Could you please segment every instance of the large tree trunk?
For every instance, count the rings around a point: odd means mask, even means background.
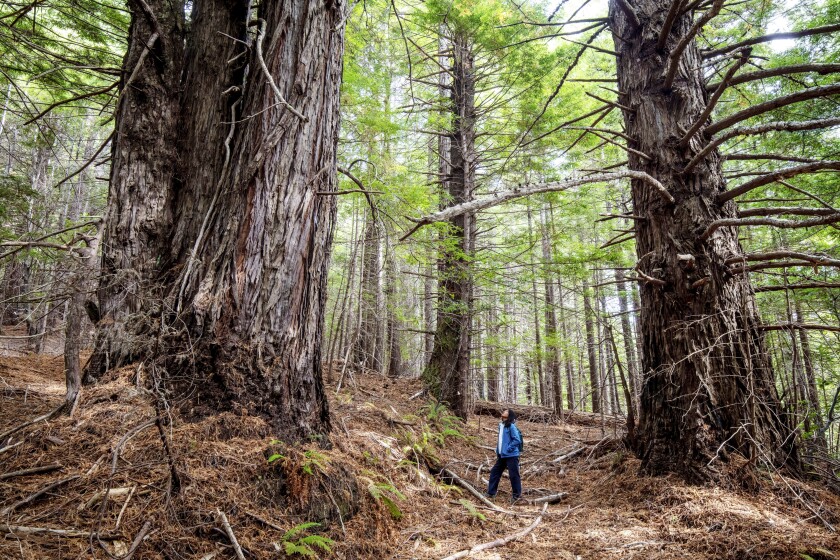
[[[616,0],[610,0],[610,18],[617,57],[618,87],[629,141],[631,169],[644,171],[659,180],[674,198],[673,204],[636,179],[632,185],[633,214],[645,217],[635,225],[639,270],[661,282],[646,282],[642,287],[641,328],[644,381],[642,390],[637,448],[644,470],[654,473],[676,471],[691,479],[703,480],[715,476],[715,458],[725,459],[728,452],[737,451],[749,458],[778,465],[799,463],[794,438],[780,405],[751,287],[744,275],[731,276],[724,260],[742,252],[735,228],[720,228],[706,241],[699,236],[712,220],[737,216],[734,202],[719,203],[715,196],[725,189],[719,153],[711,153],[687,175],[680,172],[705,141],[702,131],[683,149],[678,141],[700,116],[707,102],[702,59],[693,39],[681,57],[672,88],[665,89],[664,76],[669,54],[692,25],[691,11],[676,18],[663,51],[657,51],[658,35],[672,0],[628,0],[641,22],[641,28],[634,27]]]
[[[439,285],[439,304],[433,352],[424,376],[434,396],[449,406],[453,414],[465,419],[468,413],[468,383],[470,371],[472,284],[469,260],[472,223],[472,215],[462,214],[449,220],[450,232],[456,242],[453,248],[445,247],[441,261],[441,275]],[[453,131],[450,137],[450,172],[447,178],[448,192],[451,205],[469,201],[475,183],[475,110],[474,103],[475,81],[472,53],[467,38],[457,35],[452,42],[453,58],[452,73],[454,77],[452,87]]]
[[[100,286],[103,318],[98,327],[97,361],[88,370],[94,373],[133,358],[156,360],[176,389],[189,389],[195,414],[230,407],[268,417],[286,441],[303,440],[329,431],[329,418],[321,375],[320,353],[330,244],[335,216],[335,198],[317,193],[335,191],[339,91],[344,40],[342,6],[327,0],[262,1],[258,10],[257,38],[248,48],[224,35],[245,41],[249,15],[246,2],[195,1],[189,52],[181,81],[182,5],[154,0],[146,3],[157,19],[133,13],[126,73],[142,62],[118,108],[104,265],[111,278]],[[164,33],[146,57],[142,47],[158,28]]]
[[[101,277],[98,292],[98,323],[94,350],[85,370],[86,380],[90,381],[108,369],[128,363],[150,351],[151,318],[160,316],[162,295],[156,287],[159,259],[168,254],[171,243],[172,210],[171,197],[177,165],[176,141],[180,133],[178,125],[180,106],[178,95],[183,56],[183,5],[179,2],[148,0],[146,4],[152,13],[146,15],[135,1],[129,3],[132,14],[127,51],[123,62],[120,97],[116,111],[114,136],[112,142],[112,162],[102,254]]]

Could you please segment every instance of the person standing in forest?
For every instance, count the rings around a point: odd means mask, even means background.
[[[515,424],[516,416],[512,410],[506,409],[501,412],[501,421],[499,425],[496,450],[497,460],[490,473],[488,488],[486,495],[491,499],[495,497],[501,477],[506,468],[508,471],[512,489],[511,504],[516,503],[521,496],[522,491],[519,470],[519,460],[523,445],[521,432]]]

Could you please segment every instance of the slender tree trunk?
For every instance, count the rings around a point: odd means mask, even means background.
[[[560,348],[558,344],[558,332],[555,295],[551,267],[553,261],[550,232],[546,209],[544,207],[541,212],[541,240],[543,263],[542,275],[545,295],[546,353],[546,370],[547,386],[550,382],[552,389],[552,401],[555,412],[559,414],[563,413],[562,386],[562,378],[560,370]]]
[[[455,415],[466,419],[468,412],[468,383],[470,371],[470,348],[472,281],[469,261],[473,217],[465,213],[449,220],[450,232],[456,242],[456,247],[444,249],[441,261],[441,276],[439,284],[439,304],[433,352],[424,376],[433,395],[448,405]],[[451,171],[447,178],[450,203],[456,204],[468,201],[474,188],[475,174],[475,111],[474,102],[475,82],[472,49],[464,36],[456,36],[452,41],[453,61],[452,107],[453,111],[453,132],[450,138],[450,157]]]
[[[703,73],[703,61],[695,41],[691,39],[679,59],[673,87],[665,88],[664,79],[670,53],[694,23],[692,11],[676,17],[664,50],[657,51],[657,36],[672,2],[668,0],[627,0],[641,22],[641,28],[634,27],[616,0],[610,0],[610,21],[617,57],[618,87],[630,149],[629,168],[647,172],[661,182],[675,200],[670,204],[655,190],[634,179],[632,183],[633,214],[646,217],[636,223],[636,244],[639,270],[662,283],[646,282],[642,287],[641,330],[644,372],[637,446],[644,470],[654,473],[675,471],[690,479],[704,480],[715,476],[713,462],[734,450],[754,460],[799,467],[795,438],[780,405],[751,287],[744,275],[730,275],[725,259],[742,253],[735,228],[721,228],[705,241],[698,236],[712,220],[737,217],[735,202],[718,203],[716,196],[725,189],[719,153],[713,151],[687,175],[681,171],[706,140],[702,130],[682,149],[680,139],[701,115],[708,99]]]
[[[539,317],[539,303],[536,277],[537,275],[537,270],[534,258],[533,251],[529,251],[529,256],[531,272],[533,315],[535,334],[534,363],[536,367],[537,379],[539,390],[539,403],[544,406],[548,406],[548,392],[546,389],[546,380],[543,369],[543,350],[541,332]],[[534,243],[533,222],[530,204],[527,209],[527,218],[529,239],[529,243]]]
[[[627,378],[631,399],[630,403],[633,411],[638,410],[638,393],[637,376],[638,366],[635,353],[635,343],[630,322],[630,311],[628,303],[629,298],[623,269],[614,269],[614,275],[618,291],[619,308],[621,315],[621,321],[623,344],[627,366]]]
[[[382,342],[379,335],[381,322],[380,309],[380,265],[381,257],[380,228],[373,213],[369,210],[367,215],[364,238],[364,250],[362,262],[360,312],[362,314],[361,325],[353,352],[355,366],[368,370],[379,371],[381,363],[378,359]]]
[[[487,355],[486,359],[487,367],[487,400],[494,402],[499,401],[499,387],[501,376],[500,370],[501,364],[498,349],[500,343],[499,338],[499,330],[496,303],[495,301],[490,301],[488,307],[487,327],[489,336],[487,343]]]
[[[602,408],[601,393],[601,386],[599,372],[599,363],[595,339],[594,312],[592,308],[588,279],[584,278],[582,282],[583,299],[585,323],[586,341],[586,351],[588,360],[589,376],[589,382],[591,394],[592,413],[600,413]]]

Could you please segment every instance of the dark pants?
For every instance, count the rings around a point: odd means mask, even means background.
[[[495,496],[497,492],[499,483],[503,472],[507,467],[512,489],[512,498],[517,499],[521,496],[522,490],[519,469],[519,457],[512,457],[504,458],[497,456],[497,460],[490,472],[489,478],[488,495]]]

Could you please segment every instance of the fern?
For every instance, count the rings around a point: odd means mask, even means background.
[[[281,538],[284,552],[287,557],[296,556],[300,556],[308,558],[317,558],[317,552],[313,547],[319,548],[327,553],[331,553],[334,542],[331,538],[318,535],[306,535],[296,539],[296,537],[310,529],[321,526],[315,522],[304,522],[287,531]]]
[[[394,486],[390,483],[376,482],[371,481],[368,487],[368,491],[373,498],[384,503],[393,519],[400,519],[403,515],[394,498],[401,500],[406,500],[405,496]]]
[[[472,518],[478,519],[482,521],[486,521],[486,516],[481,513],[469,500],[461,498],[459,501],[460,504],[466,508],[469,512]]]

